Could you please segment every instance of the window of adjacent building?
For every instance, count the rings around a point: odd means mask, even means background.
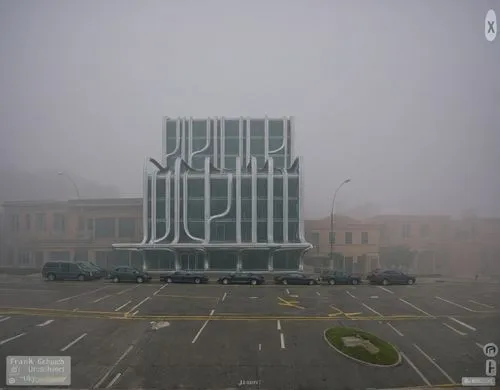
[[[274,202],[274,206],[273,213],[274,219],[282,219],[283,217],[283,200],[279,199],[275,199]]]
[[[118,233],[119,237],[134,237],[135,235],[136,222],[134,218],[119,218],[118,223]]]
[[[215,223],[215,235],[214,240],[217,241],[225,241],[226,239],[226,233],[225,224],[223,223]]]
[[[92,231],[94,228],[94,220],[92,218],[88,218],[90,219],[87,219],[87,230]]]
[[[258,198],[268,199],[267,198],[267,193],[268,187],[267,182],[267,178],[258,178],[257,181],[257,194]]]
[[[37,213],[35,216],[35,226],[36,230],[41,231],[45,230],[46,228],[46,218],[45,214],[41,213]]]
[[[334,244],[335,242],[335,232],[331,232],[330,230],[329,235],[329,243]]]
[[[411,225],[409,224],[404,224],[402,227],[402,237],[405,238],[409,238],[411,235]]]
[[[31,230],[31,216],[30,214],[26,214],[25,217],[25,226],[27,231]]]
[[[19,216],[17,215],[11,215],[10,218],[10,227],[13,232],[19,231]]]
[[[113,218],[96,218],[94,224],[94,233],[96,238],[110,238],[115,236],[115,219]]]
[[[55,213],[53,217],[53,230],[59,232],[64,232],[65,228],[65,218],[64,214],[59,213]]]
[[[345,244],[351,244],[353,243],[353,239],[352,232],[345,232]]]
[[[311,240],[313,245],[316,249],[316,253],[319,254],[320,252],[320,233],[318,232],[312,232],[311,235]]]
[[[424,238],[429,236],[429,225],[425,224],[420,226],[420,237]]]
[[[362,232],[361,235],[361,243],[364,244],[368,244],[369,240],[368,236],[368,232]]]
[[[85,218],[83,216],[79,216],[78,219],[78,230],[80,231],[84,231],[85,229]]]
[[[22,266],[26,266],[30,265],[31,261],[31,257],[29,252],[20,252],[18,255],[18,264]]]

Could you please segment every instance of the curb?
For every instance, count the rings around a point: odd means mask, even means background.
[[[384,340],[383,341],[387,343],[393,348],[395,349],[398,354],[398,360],[397,362],[390,365],[383,365],[372,363],[366,362],[355,358],[346,354],[330,343],[326,336],[326,331],[331,328],[326,328],[323,334],[323,337],[327,344],[332,348],[345,357],[350,359],[354,361],[370,367],[387,368],[393,368],[402,364],[402,357],[400,351],[392,344]]]

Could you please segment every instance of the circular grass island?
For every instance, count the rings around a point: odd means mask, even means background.
[[[378,367],[393,367],[401,364],[401,356],[399,352],[394,346],[387,342],[370,333],[362,331],[358,329],[343,327],[333,327],[325,330],[324,337],[327,343],[341,354],[360,363]]]

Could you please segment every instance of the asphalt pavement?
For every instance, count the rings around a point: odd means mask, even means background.
[[[461,382],[462,377],[484,377],[486,358],[481,350],[484,344],[493,342],[500,346],[500,284],[454,283],[417,284],[413,286],[275,286],[242,286],[163,284],[156,282],[144,284],[114,284],[102,281],[84,282],[0,281],[0,359],[13,355],[40,356],[72,356],[72,388],[159,389],[380,389],[425,386],[451,387]],[[403,354],[402,364],[394,368],[374,368],[348,360],[327,345],[323,338],[324,329],[335,325],[351,326],[374,333],[395,345]],[[5,370],[0,370],[0,382],[5,384]]]

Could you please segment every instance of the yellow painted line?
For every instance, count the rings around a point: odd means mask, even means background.
[[[347,316],[355,316],[363,314],[362,312],[358,312],[354,313],[343,313]]]
[[[277,298],[282,301],[282,303],[278,302],[279,305],[292,307],[300,309],[304,309],[304,307],[297,305],[297,301],[288,301],[280,297]],[[294,302],[296,303],[293,303]]]

